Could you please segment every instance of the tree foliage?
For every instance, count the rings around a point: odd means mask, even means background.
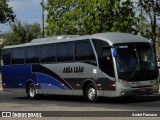
[[[16,39],[15,40],[15,44],[19,44],[29,42],[33,39],[34,39],[40,36],[41,28],[40,29],[40,24],[36,23],[32,24],[24,23],[19,22],[21,21],[16,21],[15,23],[11,24],[11,28],[12,32],[14,35]]]
[[[15,17],[16,17],[13,11],[12,10],[11,6],[10,8],[9,6],[6,1],[7,0],[0,0],[0,23],[13,22],[14,22]]]
[[[152,36],[152,33],[150,25],[147,21],[146,24],[144,21],[141,25],[140,23],[138,30],[139,28],[139,31],[140,35],[150,40],[151,40]]]
[[[151,30],[152,31],[151,34],[152,40],[152,44],[154,47],[155,49],[156,45],[155,47],[156,42],[157,32],[156,33],[157,29],[157,16],[160,16],[160,1],[158,0],[140,0],[139,4],[143,9],[149,16],[150,20]]]
[[[21,21],[14,21],[16,22],[10,25],[11,29],[12,30],[8,33],[3,33],[5,34],[1,35],[1,38],[5,39],[4,40],[3,44],[0,46],[1,50],[3,46],[10,45],[20,44],[24,43],[29,42],[34,39],[39,38],[37,37],[41,36],[41,31],[40,24],[36,23],[32,24],[24,23],[19,22]]]
[[[123,2],[120,1],[122,0],[53,0],[48,0],[47,5],[43,6],[48,13],[47,15],[47,19],[46,21],[48,24],[46,28],[46,33],[49,35],[71,34],[81,34],[79,35],[87,34],[91,34],[99,32],[129,32],[134,32],[138,21],[138,17],[135,17],[135,13],[133,9],[133,3],[131,0],[127,0]]]

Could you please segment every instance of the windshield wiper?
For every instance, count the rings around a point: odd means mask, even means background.
[[[129,79],[129,80],[134,76],[136,72],[138,67],[140,67],[140,62],[137,51],[136,53],[137,59],[137,63],[134,70],[131,75]]]
[[[138,67],[139,67],[139,61],[138,61],[133,72],[132,73],[129,79],[129,80],[134,76],[136,72]]]
[[[129,80],[134,76],[136,72],[138,67],[140,67],[140,62],[138,52],[137,54],[135,43],[134,45],[136,54],[137,62],[137,63],[134,70],[131,75],[129,79]]]

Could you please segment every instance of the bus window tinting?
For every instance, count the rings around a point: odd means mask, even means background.
[[[10,65],[11,63],[11,49],[5,49],[7,50],[3,50],[3,59],[4,65]]]
[[[37,51],[38,47],[36,46],[30,46],[32,47],[27,47],[26,50],[26,63],[39,63],[39,58],[37,54]]]
[[[111,55],[112,57],[111,53],[111,49],[107,48],[109,49],[103,49],[103,47],[108,45],[108,43],[104,41],[95,39],[92,40],[96,51],[98,57],[99,65],[100,69],[108,75],[112,77],[114,77],[114,70],[112,58]]]
[[[92,48],[91,44],[89,40],[84,40],[86,41],[76,41],[75,44],[76,48],[75,55],[75,59],[76,61],[91,60],[95,60],[95,57],[94,52]]]
[[[14,48],[12,51],[12,64],[24,64],[24,59],[25,55],[24,52],[25,54],[24,50],[25,52],[24,48]]]
[[[41,63],[44,63],[55,62],[55,56],[56,52],[55,45],[54,44],[50,44],[48,45],[44,45],[40,46],[41,52]]]
[[[65,43],[61,43],[57,44],[57,60],[58,62],[69,61],[73,61],[74,50],[73,43],[74,42],[67,42]]]
[[[101,59],[102,55],[102,48],[105,46],[110,45],[106,42],[101,40],[94,39],[92,40],[97,54],[98,58]]]

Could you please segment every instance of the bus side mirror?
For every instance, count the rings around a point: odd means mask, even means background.
[[[116,57],[117,57],[117,48],[114,47],[112,48],[113,52],[113,56]]]

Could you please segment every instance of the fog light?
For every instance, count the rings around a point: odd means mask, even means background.
[[[121,92],[122,95],[124,95],[124,92]]]

